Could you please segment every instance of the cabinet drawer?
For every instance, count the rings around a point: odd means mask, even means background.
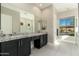
[[[32,41],[35,40],[37,40],[41,38],[41,36],[34,36],[33,38],[32,36]]]

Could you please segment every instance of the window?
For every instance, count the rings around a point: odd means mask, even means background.
[[[75,28],[74,30],[75,26],[75,17],[73,16],[71,17],[70,17],[59,19],[59,30],[60,34],[67,35],[73,35],[74,33]]]

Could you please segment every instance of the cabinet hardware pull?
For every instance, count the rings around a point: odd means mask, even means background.
[[[20,45],[20,40],[19,42],[19,47]]]
[[[22,40],[21,42],[21,47],[22,45]]]

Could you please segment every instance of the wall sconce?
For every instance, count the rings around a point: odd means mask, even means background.
[[[20,25],[23,26],[23,22],[21,22]]]
[[[30,24],[27,25],[30,27]]]

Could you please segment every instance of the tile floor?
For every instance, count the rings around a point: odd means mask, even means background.
[[[31,56],[79,56],[79,46],[75,44],[64,42],[59,42],[62,43],[56,46],[57,45],[49,45],[49,44],[44,47],[40,49],[33,48],[31,54]]]

